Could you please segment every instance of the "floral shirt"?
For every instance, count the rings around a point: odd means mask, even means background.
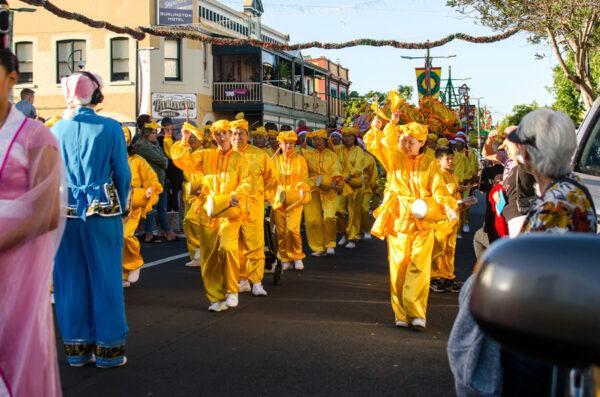
[[[542,197],[538,197],[534,202],[522,229],[522,233],[535,232],[549,232],[553,233],[580,232],[596,233],[597,229],[597,218],[592,204],[583,190],[571,181],[574,180],[581,183],[579,178],[573,174],[566,175],[566,177],[554,182],[547,190]]]

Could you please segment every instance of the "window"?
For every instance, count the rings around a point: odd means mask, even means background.
[[[111,81],[129,81],[129,42],[128,38],[116,38],[111,40]]]
[[[86,54],[86,44],[85,40],[71,40],[69,41],[61,41],[57,42],[57,83],[60,83],[61,78],[69,75],[76,71],[78,71],[85,66]]]
[[[346,100],[347,98],[347,88],[345,87],[340,87],[340,99],[342,100]]]
[[[15,44],[15,54],[18,60],[18,64],[19,74],[18,83],[29,83],[33,82],[33,44],[30,42],[21,42]]]
[[[165,39],[164,44],[164,58],[165,80],[168,81],[181,81],[181,41],[178,39]]]
[[[600,176],[600,115],[597,111],[595,116],[591,111],[587,117],[596,117],[596,120],[589,125],[590,129],[585,142],[582,141],[580,144],[584,144],[584,146],[579,163],[580,172],[593,175]]]
[[[336,98],[338,97],[337,90],[337,86],[332,85],[330,89],[330,94],[332,98]]]

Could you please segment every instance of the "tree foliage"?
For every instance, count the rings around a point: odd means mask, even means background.
[[[506,115],[498,127],[498,130],[502,132],[508,127],[512,125],[518,125],[521,121],[525,115],[536,109],[540,107],[540,106],[535,100],[529,104],[517,104],[513,106],[512,113],[508,115]]]
[[[586,109],[590,108],[594,100],[598,95],[598,90],[594,85],[589,71],[591,55],[600,48],[600,0],[448,0],[447,4],[464,14],[477,17],[482,24],[497,30],[504,30],[512,28],[519,28],[528,33],[530,41],[538,43],[544,40],[551,45],[560,67],[565,75],[574,85],[581,94],[583,104]],[[565,58],[568,53],[573,54],[573,66],[570,70]]]

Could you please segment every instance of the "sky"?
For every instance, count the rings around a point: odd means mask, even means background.
[[[478,36],[496,34],[490,29],[477,24],[476,19],[464,16],[446,5],[445,0],[271,0],[263,0],[264,12],[262,23],[290,35],[290,44],[309,41],[336,42],[365,38],[420,42],[439,39],[449,34],[460,32]],[[442,66],[442,82],[448,78],[448,67],[452,66],[452,78],[472,78],[467,83],[471,88],[470,97],[482,97],[480,105],[489,107],[495,121],[510,113],[514,104],[537,102],[541,105],[552,105],[553,99],[547,88],[552,85],[552,68],[556,63],[550,48],[544,45],[533,45],[527,42],[525,34],[521,33],[506,40],[490,44],[476,44],[460,41],[455,41],[431,51],[432,56],[456,55],[455,59],[433,59],[433,66]],[[400,85],[412,85],[416,94],[416,80],[414,68],[423,66],[424,60],[405,60],[400,56],[425,56],[425,50],[403,50],[387,47],[356,47],[340,50],[311,49],[302,51],[303,55],[319,56],[324,55],[350,69],[351,89],[363,94],[371,90],[388,91]],[[242,0],[220,0],[232,8],[241,9]],[[545,54],[543,59],[536,59],[536,54]]]

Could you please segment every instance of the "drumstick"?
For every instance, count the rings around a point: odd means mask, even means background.
[[[278,154],[281,150],[281,147],[279,147],[274,153],[272,157],[271,158],[272,161]]]

